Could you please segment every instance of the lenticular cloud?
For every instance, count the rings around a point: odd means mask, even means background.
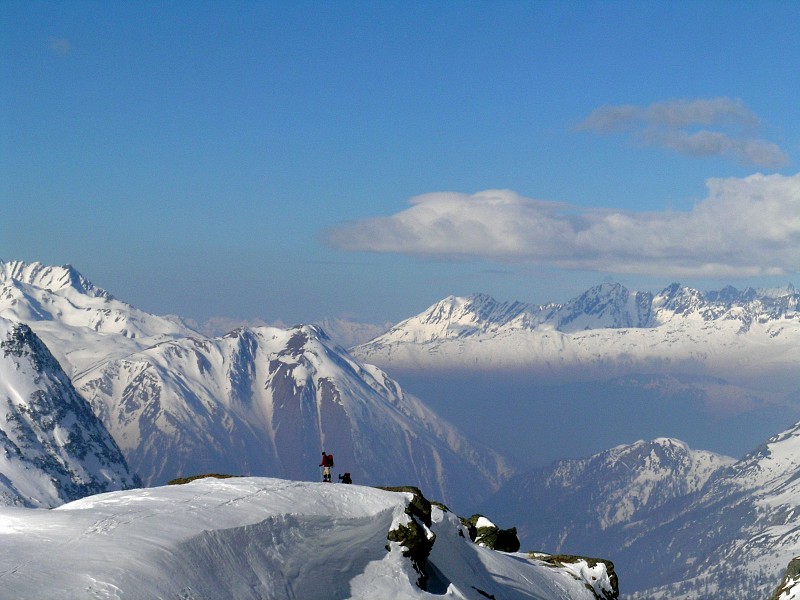
[[[450,192],[427,194],[410,199],[410,207],[392,216],[350,222],[327,232],[328,243],[343,250],[399,253],[442,259],[480,259],[504,262],[548,264],[556,267],[621,273],[670,275],[680,277],[717,277],[775,275],[797,272],[800,261],[800,174],[792,176],[755,174],[746,178],[709,179],[707,197],[688,212],[627,212],[610,209],[587,209],[571,205],[525,198],[509,190],[489,190],[470,195]]]

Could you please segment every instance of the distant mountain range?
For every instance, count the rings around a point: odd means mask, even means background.
[[[113,436],[133,470],[150,486],[177,477],[209,472],[263,475],[318,480],[321,450],[333,453],[338,472],[349,471],[356,482],[387,485],[414,484],[453,506],[462,506],[488,496],[515,472],[515,465],[496,452],[472,442],[378,369],[355,360],[314,325],[287,329],[263,327],[238,329],[220,338],[205,338],[178,318],[150,315],[123,302],[95,286],[73,268],[9,262],[0,263],[0,317],[27,324],[47,345],[72,377],[73,384]]]
[[[448,297],[416,316],[406,319],[375,339],[352,349],[354,356],[395,372],[414,371],[530,369],[544,380],[555,380],[568,373],[571,378],[607,378],[635,373],[680,373],[721,377],[732,382],[750,381],[755,377],[768,378],[771,390],[783,393],[800,389],[800,381],[794,367],[800,363],[800,293],[791,286],[784,289],[739,291],[731,287],[707,293],[673,284],[656,294],[630,291],[618,284],[602,284],[563,304],[533,305],[500,302],[481,294],[465,297]]]
[[[402,381],[416,377],[430,382],[486,379],[501,383],[506,393],[519,382],[547,388],[567,413],[574,409],[567,393],[557,386],[566,382],[592,382],[596,388],[578,387],[599,399],[595,411],[606,412],[601,389],[645,400],[674,397],[672,412],[685,410],[678,401],[700,402],[715,410],[752,412],[766,406],[789,409],[800,396],[800,293],[791,286],[783,289],[703,292],[673,284],[656,294],[633,292],[615,283],[596,286],[568,303],[539,306],[498,302],[486,295],[446,298],[373,340],[352,349],[353,355],[384,368]],[[796,425],[739,461],[712,453],[690,449],[685,443],[667,438],[619,446],[584,459],[569,459],[516,476],[483,506],[501,522],[518,526],[524,545],[569,553],[575,549],[613,559],[621,575],[623,591],[636,590],[631,599],[733,600],[768,597],[789,561],[800,552],[800,537],[793,522],[800,508],[800,489],[793,490],[800,477],[800,445]],[[503,398],[483,388],[485,413]],[[537,421],[535,405],[517,421]],[[592,413],[577,413],[574,418],[596,421]]]

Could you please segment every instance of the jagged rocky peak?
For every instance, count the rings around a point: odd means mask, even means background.
[[[55,266],[47,266],[39,262],[27,263],[20,261],[5,262],[0,259],[0,281],[17,281],[56,293],[71,288],[81,293],[98,297],[111,297],[106,291],[96,287],[71,265]]]
[[[708,300],[712,302],[719,302],[727,304],[742,303],[750,302],[758,297],[758,292],[753,288],[749,287],[742,291],[734,287],[729,285],[718,291],[710,291],[707,295]]]
[[[489,322],[502,324],[516,317],[521,313],[528,309],[528,305],[518,302],[499,302],[487,294],[480,293],[464,297],[450,296],[431,306],[420,317],[421,322],[428,324],[437,323],[482,323]]]
[[[684,316],[697,312],[704,306],[705,302],[703,293],[695,289],[683,286],[678,283],[672,283],[653,297],[653,305],[656,310],[660,309]]]
[[[632,292],[619,283],[604,283],[588,290],[558,309],[558,329],[564,331],[573,331],[581,329],[643,327],[650,326],[652,307],[652,294],[644,292]]]
[[[0,503],[32,506],[54,506],[91,494],[133,487],[139,483],[137,478],[131,473],[118,447],[92,411],[86,401],[77,394],[70,381],[46,346],[27,325],[0,318],[0,444]]]

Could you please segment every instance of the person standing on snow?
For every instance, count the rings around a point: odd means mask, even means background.
[[[323,482],[331,482],[331,469],[334,465],[333,458],[333,454],[326,454],[323,450],[322,455],[322,460],[319,466],[323,468]]]

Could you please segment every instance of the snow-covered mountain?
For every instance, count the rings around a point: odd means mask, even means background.
[[[298,479],[318,479],[321,451],[333,452],[339,472],[349,471],[357,482],[397,485],[410,482],[429,490],[445,502],[474,501],[497,488],[512,472],[511,464],[494,452],[471,443],[378,369],[355,361],[314,326],[302,326],[286,330],[273,328],[240,329],[217,339],[190,338],[165,342],[118,360],[109,361],[80,375],[74,382],[118,441],[131,465],[148,484],[162,483],[171,478],[205,472],[270,475]]]
[[[422,498],[414,493],[382,490],[353,485],[311,483],[261,478],[208,479],[180,485],[91,496],[50,511],[0,507],[0,536],[4,550],[0,555],[3,597],[42,599],[128,597],[132,598],[343,599],[376,599],[417,600],[440,597],[468,600],[611,600],[617,597],[613,573],[606,563],[585,559],[498,552],[472,542],[458,516],[439,506],[419,509]]]
[[[657,572],[658,565],[649,565],[638,578],[632,568],[644,568],[640,563],[632,564],[628,556],[620,553],[620,549],[630,545],[639,533],[640,524],[659,519],[675,502],[699,492],[711,477],[720,470],[734,463],[735,459],[706,451],[693,449],[680,440],[663,438],[617,446],[587,458],[559,460],[548,467],[533,469],[512,479],[479,509],[502,521],[515,523],[521,542],[527,547],[539,547],[562,553],[574,553],[579,548],[588,554],[612,557],[619,572],[628,574],[624,579],[627,589],[641,581],[651,582],[651,572]]]
[[[133,487],[139,483],[130,471],[117,445],[91,410],[87,402],[76,393],[69,379],[51,353],[27,325],[0,318],[0,447],[0,504],[52,507],[90,494]]]
[[[716,473],[695,497],[689,497],[668,514],[643,525],[641,534],[624,552],[630,560],[638,560],[640,565],[658,563],[662,586],[638,592],[633,598],[703,600],[768,596],[780,579],[787,564],[800,553],[800,529],[795,515],[800,514],[800,422],[791,428],[773,437],[769,441],[740,460]]]
[[[243,328],[217,338],[205,338],[176,317],[153,316],[125,303],[96,287],[72,268],[8,262],[0,264],[0,315],[28,324],[64,364],[78,392],[87,399],[122,450],[131,467],[150,486],[176,477],[210,472],[318,479],[321,450],[333,452],[339,472],[349,471],[358,483],[421,485],[455,507],[487,497],[515,471],[510,462],[493,451],[473,443],[375,367],[358,362],[314,325],[285,329],[266,327]]]
[[[374,340],[351,349],[355,356],[397,374],[406,370],[429,372],[460,369],[487,370],[523,368],[556,380],[566,373],[587,379],[615,377],[632,373],[681,373],[722,377],[732,381],[747,381],[756,376],[768,378],[774,389],[785,393],[800,388],[795,366],[800,362],[800,293],[791,286],[780,290],[739,290],[729,287],[717,292],[703,293],[674,283],[657,294],[630,291],[618,284],[602,284],[565,304],[531,305],[498,302],[485,295],[446,298],[421,313],[402,322]]]
[[[40,263],[6,262],[0,260],[0,317],[28,324],[44,342],[71,377],[96,364],[112,358],[122,357],[160,342],[192,335],[194,331],[176,317],[161,317],[149,314],[115,298],[106,291],[95,286],[71,266],[47,266]]]
[[[796,520],[800,510],[800,422],[739,460],[693,450],[677,440],[661,439],[617,447],[587,459],[558,461],[551,468],[534,470],[512,480],[481,508],[492,516],[516,524],[524,546],[569,552],[578,547],[585,553],[605,556],[613,560],[624,583],[624,597],[633,600],[738,600],[742,598],[768,598],[791,560],[800,556],[800,526]]]
[[[690,449],[683,441],[667,438],[659,438],[615,447],[584,459],[562,459],[545,468],[537,468],[517,476],[506,484],[487,502],[482,510],[502,520],[515,523],[522,541],[530,547],[541,547],[563,553],[574,553],[578,549],[596,555],[613,555],[621,545],[630,541],[630,524],[649,518],[648,514],[662,510],[669,502],[699,491],[711,476],[720,469],[736,461],[732,458],[706,451]]]

